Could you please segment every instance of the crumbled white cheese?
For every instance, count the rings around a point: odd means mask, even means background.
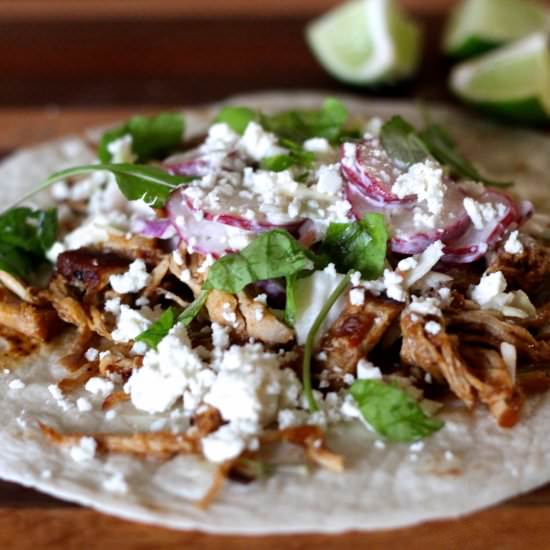
[[[139,310],[135,310],[126,305],[121,305],[116,327],[112,333],[112,337],[115,342],[120,342],[125,343],[134,339],[140,334],[149,328],[152,323],[160,317],[160,312],[151,309],[147,307],[140,308]]]
[[[109,410],[105,413],[105,419],[108,421],[112,421],[117,415],[117,411],[113,409]]]
[[[77,409],[81,412],[86,412],[92,410],[92,405],[89,400],[83,397],[81,397],[77,399],[76,403]]]
[[[215,152],[219,152],[223,153],[228,152],[235,148],[240,138],[239,134],[233,131],[229,125],[225,123],[217,123],[209,127],[208,135],[205,141],[201,147],[201,151],[206,153]]]
[[[442,314],[440,307],[440,301],[433,297],[420,297],[412,296],[412,301],[408,307],[409,311],[416,313],[420,315],[426,315],[441,316]]]
[[[201,441],[203,454],[210,462],[219,463],[238,457],[247,447],[252,436],[248,433],[239,430],[237,424],[227,424],[205,437]]]
[[[504,245],[504,251],[510,254],[522,254],[524,251],[524,246],[519,239],[519,233],[516,229],[510,233],[510,234],[507,240]]]
[[[255,161],[259,161],[264,158],[284,154],[289,151],[277,145],[278,139],[276,135],[270,132],[265,131],[256,121],[250,121],[239,143],[239,147],[244,153]]]
[[[404,286],[405,282],[403,276],[389,269],[385,269],[383,276],[383,284],[385,289],[386,295],[390,298],[400,302],[404,302],[407,300],[408,294]]]
[[[127,134],[110,142],[107,146],[107,150],[111,155],[111,163],[133,163],[137,160],[137,156],[133,154],[132,145],[133,140],[131,135]]]
[[[340,169],[338,164],[334,164],[332,165],[324,165],[320,166],[316,173],[317,181],[316,188],[318,192],[330,195],[336,195],[340,193],[343,185],[343,180],[340,174]]]
[[[420,204],[427,211],[422,213],[430,217],[424,221],[437,220],[443,209],[445,194],[447,190],[447,186],[444,181],[444,175],[442,167],[435,161],[429,159],[423,162],[413,164],[406,173],[399,176],[396,180],[392,187],[392,191],[397,197],[402,199],[415,194]]]
[[[491,309],[499,311],[506,316],[524,318],[532,317],[536,315],[536,310],[526,293],[521,290],[510,292],[505,292],[507,286],[507,282],[502,272],[484,273],[479,284],[470,288],[469,295],[482,309]]]
[[[352,305],[359,306],[363,305],[365,300],[365,289],[363,288],[354,288],[350,290],[349,295],[350,304]]]
[[[278,421],[279,429],[285,429],[290,427],[294,427],[302,425],[307,425],[309,415],[307,411],[302,410],[298,409],[281,409],[278,414],[277,421]]]
[[[137,259],[129,265],[128,271],[122,274],[112,275],[109,279],[111,286],[116,293],[123,294],[137,292],[146,287],[151,282],[151,276],[147,271],[147,267],[145,263],[142,259]]]
[[[14,390],[20,390],[24,388],[25,388],[26,384],[21,380],[17,378],[12,380],[11,380],[8,385],[9,389]]]
[[[479,230],[483,229],[488,224],[503,216],[506,211],[506,206],[502,203],[481,203],[470,197],[463,198],[463,205],[466,211],[475,228]]]
[[[79,463],[88,461],[94,458],[96,452],[97,446],[96,440],[92,437],[87,437],[81,437],[78,444],[71,446],[69,452],[71,457],[74,461]]]
[[[99,351],[95,348],[91,347],[93,348],[88,348],[84,355],[85,359],[90,362],[93,362],[97,360],[99,356]]]
[[[382,373],[380,369],[370,362],[364,359],[360,359],[357,364],[357,379],[360,380],[364,379],[365,380],[371,379],[380,380],[383,378]]]
[[[438,334],[441,330],[441,326],[438,322],[434,321],[429,321],[425,324],[424,328],[427,333],[434,335]]]
[[[86,382],[85,386],[85,390],[95,395],[105,396],[113,392],[114,388],[114,385],[112,381],[106,378],[100,377],[92,377]]]
[[[512,383],[515,384],[516,377],[517,357],[517,351],[515,346],[507,342],[501,342],[500,347],[500,352],[501,356],[509,371]]]
[[[167,411],[180,398],[184,397],[184,407],[188,406],[184,392],[189,391],[189,399],[193,398],[193,403],[188,403],[193,408],[206,392],[213,381],[215,376],[214,372],[206,368],[198,355],[192,348],[186,329],[183,325],[179,324],[172,328],[166,337],[162,339],[155,350],[149,350],[144,357],[142,367],[134,371],[127,384],[126,389],[130,394],[132,402],[136,408],[152,413]]]
[[[55,400],[57,405],[64,411],[71,409],[71,404],[66,400],[62,391],[57,384],[48,384],[48,390],[52,396]]]
[[[333,264],[329,264],[323,271],[316,271],[308,277],[298,279],[295,286],[296,306],[296,315],[295,328],[298,344],[304,344],[310,329],[315,320],[331,293],[342,280],[343,276],[337,273]],[[331,309],[322,325],[317,333],[316,342],[318,343],[322,335],[332,324],[338,317],[345,307],[345,296],[341,295]]]
[[[315,137],[307,140],[303,142],[303,149],[310,152],[321,154],[330,152],[331,148],[330,144],[326,138]]]

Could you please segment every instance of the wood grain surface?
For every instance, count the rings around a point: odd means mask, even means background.
[[[0,0],[0,156],[16,149],[91,126],[125,118],[128,114],[220,99],[229,94],[266,89],[320,88],[331,91],[356,92],[366,98],[376,96],[452,101],[445,84],[449,64],[438,51],[443,18],[438,13],[450,2],[434,0],[416,1],[415,8],[419,14],[426,33],[426,54],[419,77],[397,88],[371,91],[359,90],[337,84],[320,69],[308,51],[302,38],[304,22],[318,9],[334,2],[326,0],[268,2],[262,11],[258,6],[262,2],[220,2],[224,5],[251,6],[251,11],[234,11],[231,19],[211,15],[215,0],[205,0],[202,12],[190,9],[204,0],[190,1],[159,0],[156,11],[149,5],[149,17],[136,18],[122,0],[110,1]],[[207,550],[336,548],[409,549],[550,549],[550,486],[465,518],[424,524],[413,528],[373,533],[353,533],[336,536],[309,535],[281,537],[224,537],[174,531],[122,521],[13,484],[0,482],[0,549],[153,549],[174,548]],[[146,4],[136,0],[134,7]]]

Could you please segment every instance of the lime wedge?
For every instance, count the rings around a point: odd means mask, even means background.
[[[416,25],[399,11],[392,0],[351,0],[335,8],[309,24],[306,29],[307,40],[313,52],[323,67],[337,79],[353,84],[366,85],[393,82],[413,74],[417,66],[420,55],[420,33]]]
[[[505,43],[513,41],[534,33],[550,29],[550,14],[544,7],[528,0],[464,0],[453,12],[444,35],[444,49],[450,55],[463,58],[481,53]]]
[[[550,119],[550,53],[547,34],[537,33],[474,59],[457,65],[451,72],[450,83],[451,89],[462,99],[489,112],[517,122],[537,123]]]

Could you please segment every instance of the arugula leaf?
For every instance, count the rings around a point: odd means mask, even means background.
[[[286,277],[286,294],[285,309],[284,318],[286,322],[289,326],[294,326],[296,318],[297,307],[296,300],[295,289],[295,285],[297,278],[297,274],[293,274]]]
[[[413,442],[428,436],[440,429],[445,424],[439,419],[428,417],[415,400],[398,387],[375,380],[357,380],[351,385],[350,392],[357,404],[365,420],[382,436],[391,441],[406,442]]]
[[[455,175],[484,183],[491,186],[500,187],[510,187],[514,182],[492,180],[481,175],[478,170],[472,163],[462,156],[453,140],[446,130],[440,125],[433,123],[429,123],[419,134],[421,139],[435,159],[444,165],[448,166]]]
[[[174,150],[182,143],[185,126],[183,116],[178,113],[161,113],[155,116],[133,116],[122,126],[106,131],[101,138],[98,149],[98,157],[103,164],[112,162],[112,156],[108,149],[109,144],[125,135],[130,135],[132,139],[132,151],[137,157],[137,162],[144,163],[152,159],[164,158],[168,154]]]
[[[411,165],[422,161],[429,157],[430,152],[423,141],[419,137],[414,127],[408,122],[400,116],[393,116],[390,120],[384,123],[380,132],[380,138],[383,146],[390,157],[407,167]]]
[[[324,241],[321,246],[320,253],[326,255],[335,265],[339,271],[344,272],[351,270],[360,271],[363,277],[370,279],[378,278],[383,272],[386,255],[387,243],[389,236],[385,223],[383,215],[376,213],[367,213],[362,220],[349,223],[330,223]]]
[[[302,367],[302,376],[303,390],[307,400],[309,409],[311,413],[319,410],[318,406],[312,391],[311,378],[311,359],[314,345],[317,333],[322,325],[330,310],[334,304],[346,289],[350,281],[350,274],[348,273],[340,282],[332,292],[323,306],[310,329],[307,336],[304,348]]]
[[[163,206],[171,192],[181,184],[192,181],[195,177],[174,176],[155,166],[120,163],[122,164],[99,164],[78,166],[59,171],[51,175],[37,187],[19,199],[16,204],[19,204],[57,181],[74,176],[82,175],[98,171],[110,171],[115,177],[119,188],[128,200],[135,200],[142,199],[151,206],[158,208]]]
[[[240,252],[227,255],[219,259],[210,267],[207,279],[203,288],[208,289],[217,289],[236,294],[249,284],[258,281],[292,275],[301,271],[313,269],[314,265],[314,255],[304,247],[285,230],[273,230],[261,234]]]
[[[241,135],[245,132],[246,128],[251,121],[257,118],[257,113],[250,108],[238,106],[226,106],[220,111],[215,119],[215,122],[228,124],[235,132]]]
[[[44,256],[45,252],[52,246],[56,239],[58,226],[56,209],[50,209],[45,211],[39,210],[34,210],[24,207],[20,207],[9,210],[0,216],[0,242],[10,245],[35,254],[39,256]]]
[[[348,118],[348,112],[342,102],[334,98],[326,98],[320,110],[292,110],[270,115],[260,115],[260,122],[264,128],[276,134],[280,137],[292,140],[300,143],[312,137],[323,137],[332,142],[337,142],[344,131],[344,126]]]
[[[151,348],[156,349],[159,343],[168,333],[175,324],[177,320],[176,310],[172,307],[170,307],[164,311],[157,321],[156,321],[146,330],[138,335],[134,340],[139,341],[146,343]]]

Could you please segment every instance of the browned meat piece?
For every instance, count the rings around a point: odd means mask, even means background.
[[[0,324],[4,325],[14,330],[26,335],[43,341],[47,341],[60,333],[62,329],[62,323],[54,309],[48,306],[40,307],[29,304],[23,301],[10,291],[4,287],[0,287]]]
[[[219,290],[212,290],[209,294],[206,303],[206,307],[211,321],[227,327],[231,327],[232,336],[237,339],[243,341],[247,340],[246,327],[245,322],[238,307],[238,301],[236,296]]]
[[[188,433],[194,437],[202,438],[215,431],[222,425],[223,421],[220,412],[214,407],[205,405],[201,407],[200,412],[196,412],[193,417],[193,426]]]
[[[355,374],[357,362],[364,357],[377,345],[388,329],[397,318],[404,306],[396,302],[366,294],[364,305],[353,305],[348,302],[344,310],[321,340],[320,351],[326,353],[326,360],[322,363],[323,371],[322,377],[330,382],[334,387],[338,387],[344,374],[349,373]]]
[[[550,248],[544,246],[531,237],[524,236],[522,239],[524,246],[524,251],[520,254],[508,254],[502,248],[493,256],[488,266],[488,271],[491,272],[501,271],[509,284],[510,288],[518,288],[523,290],[531,297],[535,300],[537,294],[550,280]]]
[[[239,308],[246,322],[246,330],[249,338],[253,338],[270,345],[290,343],[294,338],[294,332],[286,325],[278,319],[268,307],[261,303],[255,301],[243,292],[238,293]]]
[[[458,396],[468,407],[472,407],[476,399],[470,383],[467,368],[458,351],[458,337],[447,334],[443,327],[438,334],[428,334],[424,329],[425,320],[420,317],[405,313],[401,318],[401,327],[403,338],[401,350],[401,359],[405,365],[420,367],[431,375],[433,379],[439,382],[447,382],[454,394]]]
[[[63,276],[58,274],[53,277],[47,290],[41,294],[48,299],[57,312],[60,318],[67,323],[72,324],[78,327],[80,331],[87,330],[91,330],[93,323],[80,301],[70,295],[66,282]]]
[[[103,289],[108,284],[110,276],[127,271],[130,262],[127,258],[115,253],[102,251],[90,248],[80,248],[80,249],[68,251],[59,255],[56,266],[57,273],[61,274],[68,282],[69,284],[82,290],[87,290],[92,289],[96,291]]]
[[[550,344],[545,341],[539,341],[525,328],[510,319],[505,320],[498,312],[482,310],[470,310],[468,311],[454,311],[445,313],[449,331],[459,335],[461,342],[476,343],[498,349],[502,342],[507,342],[515,346],[519,356],[527,362],[534,364],[550,364]]]
[[[108,241],[106,241],[103,247],[107,251],[116,253],[129,259],[129,260],[142,259],[149,263],[158,264],[160,260],[166,253],[161,247],[162,241],[137,235],[133,235],[129,238],[125,235],[115,235],[111,234]]]
[[[519,392],[515,389],[513,380],[509,370],[500,354],[494,350],[478,347],[462,346],[461,353],[467,361],[470,369],[474,375],[469,381],[476,390],[481,401],[487,405],[500,426],[505,427],[511,427],[517,423],[523,400]]]
[[[428,334],[424,329],[425,319],[407,314],[401,317],[403,340],[401,355],[402,361],[407,365],[419,367],[426,371],[437,381],[446,381],[452,392],[470,408],[474,405],[476,397],[489,406],[491,412],[501,427],[509,427],[517,423],[522,400],[515,388],[507,367],[501,357],[496,351],[480,347],[465,347],[461,345],[460,349],[465,351],[467,360],[471,361],[471,365],[466,363],[459,350],[459,340],[457,336],[448,334],[440,319],[441,329],[437,334]]]

